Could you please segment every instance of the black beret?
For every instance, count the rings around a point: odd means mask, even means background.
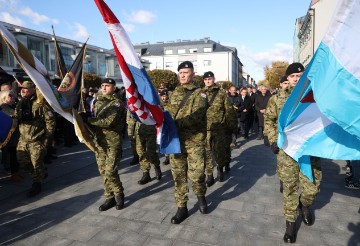
[[[110,78],[106,78],[102,80],[101,84],[105,83],[115,85],[116,83],[114,79]]]
[[[205,72],[203,76],[204,80],[206,78],[213,77],[214,79],[214,73],[210,71],[206,72]]]
[[[304,66],[300,63],[294,63],[290,64],[286,70],[286,76],[289,76],[290,74],[303,72],[304,70]]]
[[[287,76],[285,75],[281,77],[280,82],[281,83],[282,83],[286,81],[287,81]]]
[[[183,68],[189,68],[193,69],[193,65],[192,62],[188,61],[186,61],[182,62],[180,65],[179,63],[178,70],[178,71]]]

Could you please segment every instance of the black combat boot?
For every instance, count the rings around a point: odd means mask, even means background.
[[[302,215],[302,219],[305,225],[309,226],[313,225],[313,217],[311,212],[309,208],[309,206],[303,206],[299,198],[299,208],[301,211]]]
[[[286,221],[286,231],[284,235],[283,239],[285,243],[295,243],[296,239],[296,222],[292,222]]]
[[[139,156],[138,155],[134,155],[133,159],[131,160],[129,165],[131,166],[139,164]]]
[[[166,156],[164,161],[163,164],[164,165],[168,165],[170,162],[170,160],[168,156]]]
[[[39,182],[34,182],[32,185],[31,189],[28,191],[27,196],[27,197],[31,198],[29,197],[33,197],[37,195],[41,192],[41,183]]]
[[[208,175],[207,176],[206,183],[207,187],[211,187],[214,183],[214,181],[215,183],[214,178],[212,174]]]
[[[280,179],[280,193],[283,193],[283,183]]]
[[[138,182],[138,184],[143,185],[151,181],[151,178],[149,172],[143,172],[143,176],[142,177]]]
[[[224,181],[224,177],[223,166],[220,167],[219,165],[217,168],[218,172],[217,173],[217,177],[219,181],[219,182],[223,182]]]
[[[226,172],[230,172],[230,165],[231,164],[227,163],[224,165],[225,169]]]
[[[115,195],[116,206],[114,207],[118,210],[120,210],[124,208],[124,195],[123,193],[119,195]]]
[[[114,197],[106,199],[104,203],[100,206],[99,207],[99,211],[105,211],[115,206],[116,204],[115,198]]]
[[[156,167],[155,166],[156,179],[159,180],[162,178],[162,172],[160,166]]]
[[[199,209],[202,214],[206,214],[207,212],[208,207],[207,204],[205,197],[206,196],[197,196],[199,205]]]
[[[171,218],[171,223],[174,224],[179,224],[183,221],[188,217],[188,210],[186,206],[184,207],[178,207],[177,214],[176,212],[175,216]]]

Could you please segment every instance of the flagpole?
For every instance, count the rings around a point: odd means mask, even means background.
[[[61,66],[60,62],[60,58],[59,56],[58,45],[56,39],[56,37],[53,25],[52,26],[52,30],[54,38],[55,47],[56,53],[56,57],[58,69],[61,76],[61,78],[62,80],[65,76],[66,75],[62,74],[62,70],[60,64]]]

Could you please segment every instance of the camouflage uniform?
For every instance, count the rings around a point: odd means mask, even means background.
[[[44,100],[38,101],[35,93],[30,99],[22,99],[17,106],[15,116],[18,120],[19,124],[20,138],[17,147],[17,158],[19,163],[29,170],[32,176],[33,183],[41,183],[45,177],[46,173],[44,165],[44,159],[46,155],[46,146],[44,145],[45,141],[52,139],[55,129],[55,117],[49,105]]]
[[[168,110],[175,121],[176,125],[177,125],[181,147],[181,153],[170,155],[171,170],[175,184],[175,199],[178,207],[185,207],[188,200],[188,194],[187,177],[189,177],[192,182],[192,189],[196,196],[204,196],[206,192],[205,177],[204,170],[205,166],[204,162],[205,154],[206,120],[206,115],[207,103],[206,94],[192,84],[178,85],[169,99]],[[187,100],[183,107],[178,111],[179,105],[189,89],[194,92],[191,95]]]
[[[283,183],[284,211],[285,219],[290,222],[295,222],[298,216],[299,199],[304,207],[308,207],[313,204],[315,198],[319,191],[320,184],[322,177],[321,167],[319,158],[315,157],[310,157],[314,178],[314,182],[312,182],[300,172],[299,166],[297,162],[280,149],[279,153],[277,155],[277,173],[280,179]],[[280,112],[292,90],[291,88],[288,88],[284,91],[280,91],[278,95],[274,96],[269,100],[264,117],[264,134],[268,137],[270,144],[277,142],[278,130],[278,119]],[[300,200],[299,197],[299,186],[301,191]]]
[[[231,151],[230,146],[231,140],[231,136],[234,128],[237,129],[237,119],[236,114],[224,90],[220,89],[216,84],[209,88],[205,88],[205,92],[207,96],[208,101],[212,100],[214,93],[218,92],[215,98],[209,107],[207,111],[207,132],[205,148],[206,153],[206,157],[205,161],[206,165],[206,175],[212,175],[213,171],[213,162],[212,151],[214,152],[215,160],[219,167],[225,166],[226,164],[230,163],[231,159]]]
[[[127,131],[129,139],[131,144],[131,148],[133,153],[133,156],[137,156],[138,155],[136,149],[136,139],[135,130],[136,120],[132,117],[130,112],[127,112],[126,119],[127,127]]]
[[[95,118],[89,118],[88,123],[93,127],[95,135],[96,151],[96,158],[100,175],[102,176],[104,184],[104,194],[107,199],[113,198],[114,196],[123,194],[123,187],[118,172],[118,163],[120,162],[121,156],[122,143],[125,113],[125,109],[121,101],[113,95],[98,95],[95,105]],[[105,107],[101,105],[106,104]]]
[[[140,168],[142,172],[149,172],[152,163],[155,167],[159,167],[160,163],[156,150],[157,146],[156,141],[156,130],[154,125],[146,125],[136,121],[135,131],[136,141],[136,150],[139,156]]]

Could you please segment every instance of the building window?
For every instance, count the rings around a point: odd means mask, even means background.
[[[197,48],[192,48],[188,50],[190,51],[188,52],[192,53],[196,53],[197,52]]]
[[[170,55],[168,54],[173,54],[173,50],[165,50],[165,54]]]
[[[166,70],[167,69],[171,69],[172,67],[172,62],[166,62],[165,65]]]
[[[178,52],[178,54],[184,54],[185,53],[185,49],[179,49]]]
[[[203,63],[204,66],[211,66],[211,60],[204,60]]]
[[[212,48],[210,47],[205,47],[204,50],[204,52],[212,52]]]

